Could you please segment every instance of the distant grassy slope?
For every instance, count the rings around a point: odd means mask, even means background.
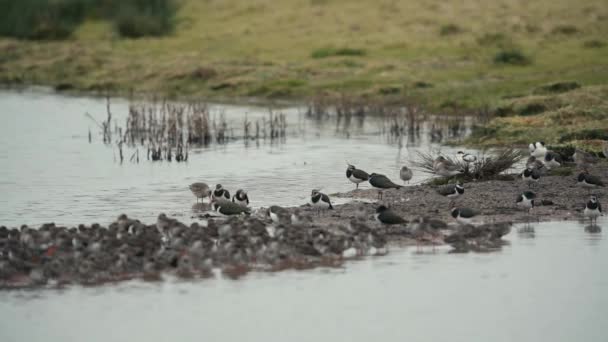
[[[376,96],[409,96],[434,108],[457,107],[470,108],[496,104],[501,97],[528,94],[539,85],[554,81],[573,80],[585,85],[605,84],[608,79],[608,7],[605,0],[572,1],[568,0],[459,0],[350,1],[326,0],[181,0],[176,31],[171,37],[133,40],[119,39],[108,23],[88,22],[81,26],[71,40],[60,42],[27,42],[0,38],[0,83],[43,84],[85,90],[109,89],[120,92],[131,90],[159,93],[172,96],[199,96],[217,97],[244,96],[300,98],[324,91]]]

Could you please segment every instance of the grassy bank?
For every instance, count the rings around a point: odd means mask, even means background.
[[[268,0],[235,0],[217,1],[180,0],[172,34],[158,38],[124,39],[110,21],[86,19],[65,41],[28,41],[0,38],[0,82],[14,84],[42,84],[64,89],[126,93],[131,90],[174,96],[203,96],[209,98],[244,96],[271,98],[302,98],[322,92],[360,96],[410,98],[435,109],[474,108],[496,105],[501,98],[531,94],[539,85],[571,79],[583,85],[605,84],[608,79],[608,8],[603,0],[592,0],[576,3],[566,0],[549,1],[501,0],[497,1],[463,0],[456,4],[443,0],[417,1],[387,1],[294,0],[277,2]]]
[[[514,145],[526,145],[533,141],[544,141],[554,146],[559,145],[573,145],[592,151],[601,152],[603,140],[608,140],[608,85],[574,88],[577,84],[571,83],[554,83],[537,88],[534,95],[524,96],[512,99],[500,101],[494,111],[498,115],[482,127],[477,127],[472,135],[464,142],[472,145],[479,146]]]

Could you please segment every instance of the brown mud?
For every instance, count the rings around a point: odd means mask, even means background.
[[[500,238],[510,232],[512,223],[580,219],[590,192],[599,196],[601,202],[608,194],[606,187],[590,190],[577,186],[576,175],[566,176],[546,176],[532,189],[537,195],[538,206],[528,213],[515,207],[515,198],[529,187],[518,177],[506,177],[496,180],[465,183],[465,193],[455,200],[455,207],[469,207],[480,212],[473,225],[460,225],[450,215],[451,201],[437,193],[437,187],[425,184],[384,191],[382,201],[375,203],[379,191],[372,189],[356,190],[331,196],[354,199],[346,204],[335,205],[335,209],[318,211],[310,206],[287,208],[290,214],[297,214],[300,219],[296,224],[286,217],[283,222],[273,223],[263,207],[248,216],[216,217],[201,215],[190,226],[160,214],[157,223],[146,224],[122,215],[107,227],[96,224],[67,228],[50,223],[34,229],[25,225],[18,228],[0,227],[0,289],[39,287],[59,287],[70,284],[97,285],[133,279],[159,280],[168,275],[187,279],[212,277],[218,273],[233,280],[252,271],[274,272],[289,269],[307,269],[317,267],[341,267],[346,260],[387,254],[391,246],[416,246],[421,249],[448,243],[454,252],[485,252],[500,249],[506,242]],[[408,223],[388,226],[374,220],[375,208],[384,203],[405,219]],[[591,167],[590,172],[608,182],[606,162]]]

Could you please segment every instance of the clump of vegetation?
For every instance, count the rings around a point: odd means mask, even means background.
[[[569,35],[575,34],[579,32],[579,30],[576,26],[572,25],[559,25],[555,27],[554,27],[552,31],[550,31],[554,34],[558,34]]]
[[[570,91],[581,87],[580,83],[573,81],[563,81],[561,82],[556,82],[541,86],[534,90],[534,94],[560,93]]]
[[[176,6],[173,1],[165,0],[131,0],[129,1],[120,1],[118,8],[116,17],[114,18],[117,31],[124,37],[137,38],[147,36],[158,36],[163,35],[173,30]]]
[[[508,149],[484,152],[475,163],[465,163],[449,157],[444,156],[447,160],[460,166],[464,172],[457,178],[462,181],[483,180],[487,180],[494,179],[501,174],[506,171],[513,168],[516,164],[523,160],[524,154],[519,150],[509,148]],[[412,164],[419,168],[424,172],[430,173],[434,173],[433,167],[436,156],[428,153],[417,152],[417,161],[413,161]]]
[[[583,47],[588,48],[601,48],[607,45],[606,44],[604,41],[598,40],[588,40],[583,43]]]
[[[86,18],[102,19],[111,21],[119,35],[126,37],[156,36],[167,34],[173,29],[174,17],[177,7],[174,0],[18,0],[0,0],[0,35],[22,39],[47,40],[58,40],[68,38]]]
[[[541,103],[530,103],[522,107],[519,111],[519,115],[526,116],[533,115],[544,112],[546,109],[545,105]]]
[[[198,102],[182,103],[173,103],[168,101],[133,103],[129,105],[129,112],[126,122],[126,126],[119,126],[114,120],[114,129],[112,129],[113,114],[111,110],[109,97],[106,104],[107,119],[99,123],[91,114],[86,115],[97,124],[103,136],[103,144],[117,145],[120,164],[125,160],[123,149],[127,147],[134,149],[129,161],[139,162],[139,147],[147,152],[147,160],[156,161],[164,160],[181,162],[188,160],[188,151],[191,146],[207,146],[213,143],[223,144],[242,139],[247,145],[249,141],[267,141],[281,143],[285,142],[287,135],[287,125],[286,116],[281,113],[275,113],[270,109],[268,118],[263,118],[254,122],[244,119],[242,131],[229,126],[225,114],[213,115],[207,104]]]
[[[428,82],[422,81],[417,81],[412,85],[416,88],[432,88],[433,86],[433,84]]]
[[[81,22],[85,15],[87,5],[83,0],[62,0],[52,1],[30,0],[0,0],[0,35],[5,36],[9,36],[21,39],[45,39],[54,40],[67,38]]]
[[[451,23],[451,24],[442,25],[440,28],[439,33],[441,36],[445,36],[458,34],[462,32],[462,28],[455,24]]]
[[[364,49],[343,47],[343,48],[324,47],[315,50],[311,53],[311,57],[317,59],[321,58],[325,58],[335,56],[362,56],[366,55],[366,51]]]
[[[521,66],[531,64],[531,59],[527,56],[520,50],[516,48],[506,50],[502,50],[496,53],[493,60],[495,64],[519,65]]]

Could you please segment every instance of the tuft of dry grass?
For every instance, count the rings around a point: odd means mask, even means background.
[[[470,163],[466,163],[448,156],[444,156],[445,159],[460,166],[464,172],[455,178],[463,181],[482,180],[489,180],[495,178],[504,172],[510,170],[526,156],[519,150],[508,148],[510,149],[494,150],[485,152],[480,156],[476,162]],[[415,166],[419,168],[424,172],[431,173],[435,173],[433,166],[436,156],[429,153],[418,152],[416,161],[410,162]]]

